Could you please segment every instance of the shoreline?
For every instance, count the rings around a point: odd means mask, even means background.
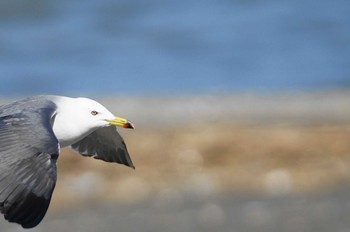
[[[350,90],[332,90],[307,93],[266,94],[250,93],[223,95],[209,95],[166,97],[148,97],[144,98],[122,97],[111,97],[101,98],[100,102],[107,106],[113,112],[120,112],[132,120],[140,123],[144,126],[156,126],[152,120],[156,119],[160,122],[165,125],[176,123],[190,123],[198,120],[211,122],[228,121],[242,123],[246,122],[269,123],[279,123],[283,122],[292,123],[308,123],[317,122],[342,123],[350,122]]]

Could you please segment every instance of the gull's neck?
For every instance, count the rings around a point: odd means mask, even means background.
[[[61,147],[65,147],[70,145],[79,141],[94,131],[97,128],[90,128],[83,124],[84,120],[82,120],[76,110],[78,106],[75,98],[64,97],[58,96],[53,96],[52,101],[56,104],[57,108],[55,117],[53,121],[53,129],[54,133],[58,140]]]

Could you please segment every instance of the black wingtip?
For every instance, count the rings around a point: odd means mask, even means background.
[[[37,197],[34,193],[29,193],[23,202],[19,198],[19,202],[14,202],[4,215],[4,218],[10,222],[20,224],[23,228],[28,229],[36,227],[40,223],[44,217],[49,207],[50,199],[46,199],[45,197]]]

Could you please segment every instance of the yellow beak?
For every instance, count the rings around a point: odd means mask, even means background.
[[[128,120],[120,117],[115,117],[115,119],[111,120],[106,120],[106,121],[111,124],[109,125],[116,126],[126,128],[134,129],[135,128],[133,124]]]

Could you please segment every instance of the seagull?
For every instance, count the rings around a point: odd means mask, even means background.
[[[48,209],[57,178],[57,161],[61,148],[69,146],[84,156],[88,156],[108,162],[118,163],[134,168],[124,141],[115,127],[134,128],[133,124],[126,119],[115,116],[101,104],[91,99],[85,98],[74,98],[50,95],[41,95],[24,99],[0,106],[0,211],[6,220],[20,224],[24,228],[33,228],[41,222]]]

